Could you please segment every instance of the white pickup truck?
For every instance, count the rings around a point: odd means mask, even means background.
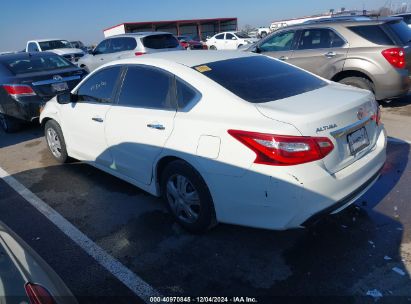
[[[49,51],[61,56],[67,59],[73,63],[77,63],[79,59],[86,54],[81,49],[73,48],[69,41],[60,39],[43,39],[41,40],[32,40],[27,42],[26,48],[26,52],[34,52]]]

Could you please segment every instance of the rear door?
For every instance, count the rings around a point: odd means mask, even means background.
[[[108,53],[106,60],[106,61],[110,59],[113,60],[121,59],[122,58],[132,57],[136,56],[134,50],[136,49],[137,45],[136,39],[131,37],[118,37],[120,38],[115,38],[111,39],[110,47],[111,56],[112,54],[111,58],[107,58],[110,56]]]
[[[140,183],[147,184],[151,183],[153,165],[156,158],[160,153],[173,130],[176,111],[174,76],[162,70],[153,67],[133,65],[128,67],[123,82],[118,98],[118,102],[108,111],[106,122],[106,137],[113,159],[113,164],[110,168]]]
[[[215,45],[217,49],[217,50],[221,50],[225,49],[225,34],[223,33],[221,34],[220,34],[216,36],[215,37]]]
[[[325,78],[330,79],[339,72],[343,70],[344,64],[348,50],[348,46],[346,42],[337,32],[332,29],[326,28],[311,28],[302,30],[295,50],[290,58],[289,63],[293,64],[299,67]]]
[[[291,57],[293,52],[294,43],[296,38],[296,33],[295,29],[290,31],[283,31],[275,34],[268,37],[258,44],[258,52],[271,57],[279,59],[284,61],[288,61]]]

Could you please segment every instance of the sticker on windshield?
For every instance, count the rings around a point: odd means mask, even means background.
[[[199,66],[195,67],[196,70],[202,73],[206,72],[211,71],[211,68],[206,65],[201,65],[203,66]]]

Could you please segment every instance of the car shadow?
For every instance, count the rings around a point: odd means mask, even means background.
[[[5,133],[3,129],[0,128],[0,148],[3,148],[21,143],[27,141],[42,137],[43,135],[43,131],[41,127],[38,123],[31,123],[29,124],[25,124],[20,131],[15,132],[11,133]]]
[[[165,295],[204,296],[241,296],[258,297],[263,304],[291,296],[298,302],[306,302],[308,296],[315,302],[373,303],[374,298],[366,294],[378,295],[398,303],[406,303],[411,295],[411,282],[407,266],[403,261],[402,243],[410,241],[411,221],[407,216],[411,210],[401,194],[408,181],[410,146],[405,144],[388,144],[388,158],[380,178],[354,205],[337,214],[325,218],[309,228],[284,231],[274,231],[229,225],[220,225],[203,235],[191,235],[177,226],[160,200],[131,185],[81,162],[62,165],[52,165],[45,168],[26,171],[13,176],[22,183],[104,249]],[[270,192],[266,201],[263,197],[250,201],[257,209],[275,203],[281,213],[281,206],[292,201],[278,203],[278,194]],[[219,167],[222,171],[239,172],[245,170],[213,160],[198,157],[204,168]],[[147,147],[131,143],[122,143],[105,151],[96,159],[110,160],[112,148],[118,148],[135,152]],[[299,183],[283,184],[282,190],[304,195],[303,186]],[[252,184],[245,184],[242,189],[227,189],[227,204],[230,191],[239,191],[246,199]],[[258,173],[248,172],[256,183],[271,178]],[[242,212],[241,203],[230,202],[232,212]],[[310,193],[321,201],[325,198],[317,193]],[[177,151],[168,151],[184,158],[184,154]],[[51,265],[57,272],[61,265]],[[403,275],[392,269],[402,270]],[[402,214],[399,218],[395,212]]]

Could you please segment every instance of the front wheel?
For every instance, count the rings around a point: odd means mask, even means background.
[[[195,233],[203,233],[217,224],[214,207],[211,195],[206,184],[198,172],[192,167],[184,161],[174,161],[165,168],[161,176],[161,186],[163,198],[167,203],[168,207],[176,221],[184,228],[190,232]]]
[[[64,163],[68,161],[68,156],[66,148],[65,140],[64,139],[63,134],[59,125],[56,121],[52,120],[48,120],[45,125],[45,136],[48,147],[54,158],[60,163]]]

